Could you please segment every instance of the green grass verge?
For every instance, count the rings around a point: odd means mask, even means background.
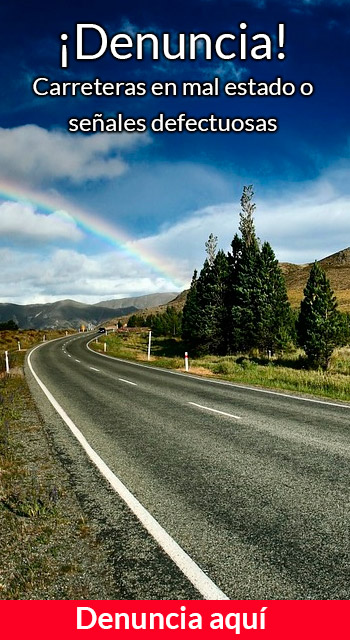
[[[350,401],[350,348],[347,347],[336,351],[333,355],[329,372],[308,370],[306,361],[300,351],[270,360],[257,357],[249,357],[244,355],[223,357],[215,356],[206,356],[192,359],[190,354],[190,373],[215,377],[229,381],[275,389],[285,390],[341,400]],[[104,341],[107,345],[107,353],[112,356],[143,362],[147,362],[147,347],[148,333],[125,332],[99,337],[98,342],[93,341],[91,345],[93,349],[102,352]],[[181,340],[160,337],[152,339],[152,356],[149,364],[164,368],[183,370],[185,346]]]

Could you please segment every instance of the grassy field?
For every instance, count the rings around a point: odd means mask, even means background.
[[[189,349],[190,373],[200,375],[216,377],[230,381],[276,389],[281,389],[348,401],[350,401],[350,347],[345,347],[334,352],[329,371],[325,372],[308,370],[306,361],[301,352],[296,351],[287,355],[269,360],[256,357],[248,357],[244,355],[222,357],[218,356],[206,356],[192,359]],[[99,338],[98,342],[93,342],[91,346],[96,350],[103,351],[103,343],[107,342],[107,351],[109,355],[142,362],[147,362],[147,350],[148,332],[130,333],[113,333]],[[185,347],[181,340],[161,337],[152,339],[152,354],[150,363],[160,367],[184,370],[184,357]]]
[[[346,313],[350,313],[350,290],[337,290],[335,292],[338,304],[338,308],[341,312]],[[288,289],[288,297],[291,305],[293,309],[298,309],[303,298],[303,289]]]
[[[58,338],[67,334],[65,330],[51,330],[32,330],[0,331],[0,373],[5,371],[5,351],[7,350],[9,354],[9,359],[11,368],[22,365],[25,351],[33,346],[42,342],[44,338],[47,340]],[[20,343],[21,351],[18,351],[18,342]],[[68,333],[73,333],[73,331],[68,331]]]
[[[21,368],[17,366],[10,374],[0,377],[0,599],[109,599],[115,597],[115,590],[105,553],[93,524],[86,517],[71,486],[69,477],[53,452],[44,426],[33,401]],[[25,345],[37,342],[40,337],[36,331],[34,335],[26,335]],[[11,344],[11,336],[2,336],[2,348]],[[25,358],[22,351],[17,360]]]

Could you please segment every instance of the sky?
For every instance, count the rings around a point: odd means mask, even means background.
[[[189,285],[194,269],[201,269],[205,255],[205,242],[211,232],[218,236],[218,245],[226,251],[238,226],[242,186],[254,184],[256,208],[255,220],[258,237],[271,243],[280,261],[304,263],[325,257],[350,245],[350,0],[189,0],[166,3],[153,0],[125,3],[109,2],[27,2],[14,0],[1,7],[0,33],[1,51],[0,78],[0,302],[28,303],[49,302],[65,298],[88,302],[165,291],[180,291]],[[239,60],[206,59],[200,46],[195,60],[153,60],[146,46],[143,59],[118,60],[108,52],[96,60],[75,60],[76,23],[99,23],[110,39],[117,34],[155,33],[161,40],[162,33],[170,33],[173,44],[178,33],[206,33],[214,40],[222,33],[241,34],[240,23],[247,23],[248,43],[254,33],[270,34],[273,45],[272,60]],[[92,118],[96,112],[111,117],[155,118],[162,111],[168,119],[184,112],[190,117],[253,118],[278,118],[278,130],[274,133],[156,133],[149,129],[143,133],[69,133],[67,125],[69,118]],[[215,77],[225,82],[272,82],[278,77],[299,87],[302,82],[312,82],[315,91],[309,98],[297,94],[290,97],[227,97],[222,90],[218,97],[152,96],[149,89],[153,82],[210,82]],[[45,76],[52,82],[90,81],[147,83],[146,97],[36,96],[32,89],[34,79]],[[68,68],[61,69],[61,33],[68,34]],[[91,29],[84,43],[87,52],[97,51],[100,39]],[[277,23],[285,23],[285,42],[282,50],[278,47]],[[237,42],[226,44],[225,53],[239,50]],[[286,55],[282,61],[276,56],[281,50]]]

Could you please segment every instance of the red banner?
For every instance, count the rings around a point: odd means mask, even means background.
[[[258,636],[267,640],[311,639],[324,640],[349,638],[349,601],[165,601],[117,601],[4,601],[0,602],[1,624],[1,637],[11,639],[62,640],[109,637],[119,634],[126,638],[142,637],[166,638],[179,634],[187,638],[232,638],[236,637],[253,638]]]

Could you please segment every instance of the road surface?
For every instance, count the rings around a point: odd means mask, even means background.
[[[32,352],[30,359],[33,370],[100,458],[145,509],[203,572],[229,599],[328,599],[349,598],[349,505],[350,405],[301,399],[297,397],[206,380],[104,357],[88,350],[86,335],[48,343]],[[90,462],[67,426],[50,405],[31,373],[27,371],[33,393],[50,427],[53,442],[71,473],[82,501],[98,519],[103,536],[108,537],[116,575],[122,585],[120,598],[195,598],[206,597],[160,548]]]

